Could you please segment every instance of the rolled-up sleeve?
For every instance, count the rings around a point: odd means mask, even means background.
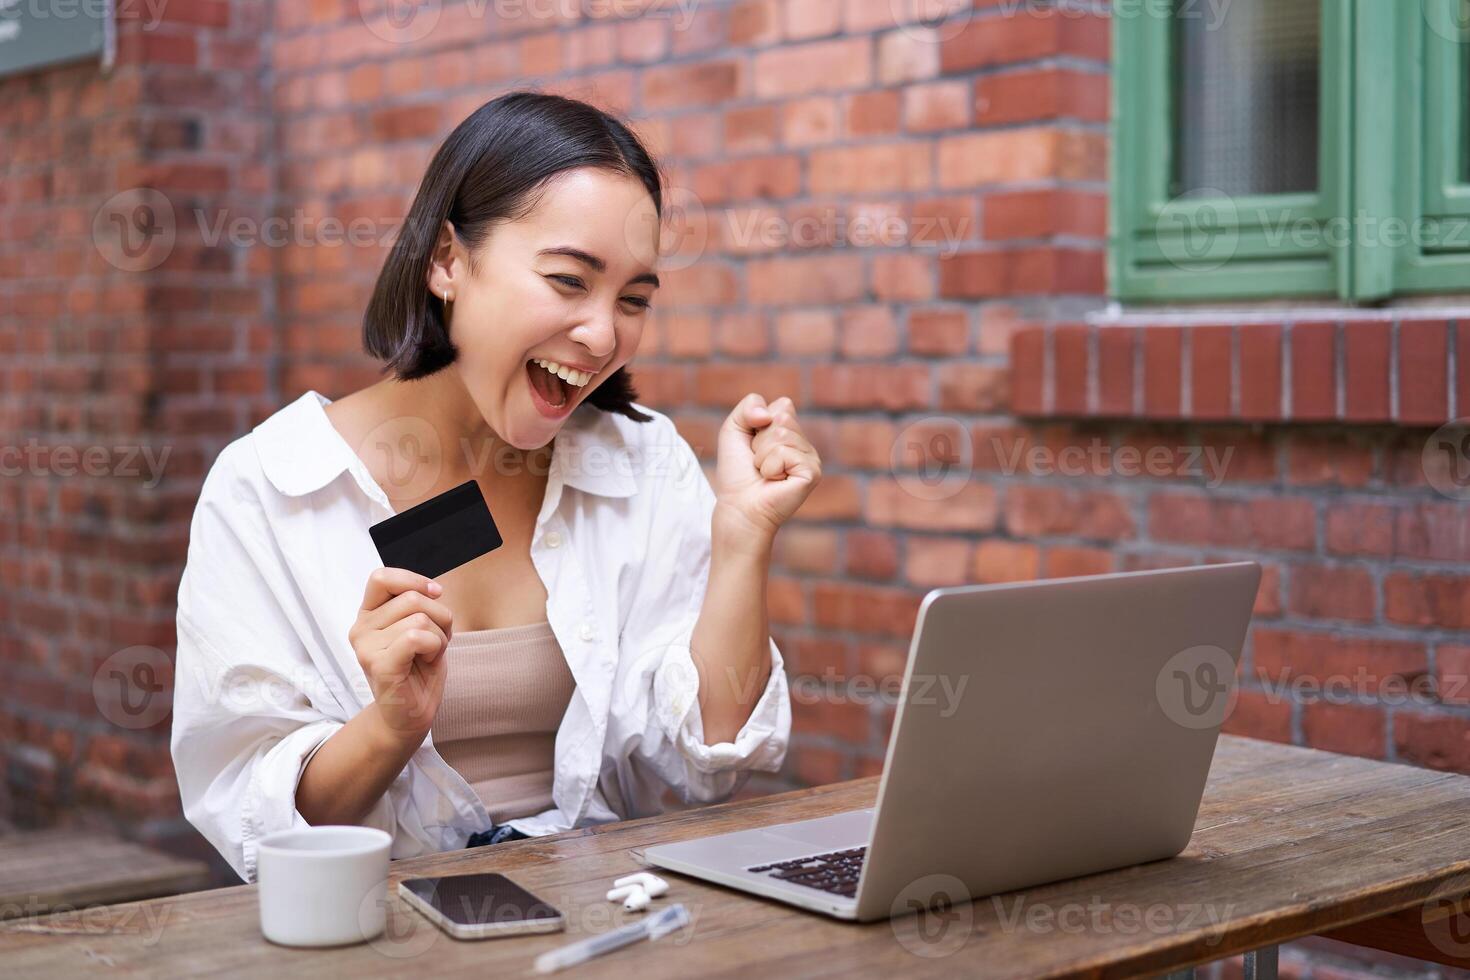
[[[759,699],[733,741],[706,744],[698,696],[700,679],[692,658],[690,642],[695,623],[691,621],[680,640],[667,649],[654,676],[653,691],[655,714],[667,738],[677,746],[693,772],[707,774],[733,769],[778,770],[783,762],[790,729],[790,709],[783,659],[774,640],[768,640],[771,659],[771,672]]]
[[[346,723],[341,694],[312,660],[281,598],[291,583],[258,519],[258,504],[242,494],[239,481],[231,481],[228,449],[206,480],[191,525],[188,557],[180,585],[177,612],[177,644],[171,749],[185,816],[246,881],[255,881],[257,840],[274,831],[308,825],[295,806],[295,792],[305,765],[317,749]],[[384,796],[363,823],[394,833],[396,822],[391,797]]]
[[[276,665],[227,660],[183,611],[178,618],[179,637],[171,747],[185,816],[247,882],[254,882],[258,839],[278,830],[309,826],[295,806],[295,793],[302,773],[314,752],[344,725],[313,706],[295,671],[283,671]],[[384,799],[364,823],[393,833],[392,810]]]
[[[733,740],[707,746],[699,701],[700,677],[691,653],[691,641],[706,594],[711,562],[711,524],[715,503],[714,492],[689,445],[669,423],[660,438],[668,441],[670,463],[650,484],[659,498],[653,510],[658,516],[620,641],[620,691],[628,696],[623,715],[641,722],[640,730],[626,732],[638,759],[650,767],[688,803],[708,803],[727,798],[755,771],[778,771],[784,762],[791,729],[790,699],[782,656],[774,640],[767,638],[772,666],[763,691],[739,691],[744,698],[759,695],[746,721]]]

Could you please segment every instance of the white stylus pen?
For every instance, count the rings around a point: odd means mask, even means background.
[[[643,919],[611,931],[580,940],[542,954],[535,959],[534,966],[537,973],[549,973],[584,962],[602,954],[645,939],[655,939],[681,928],[691,921],[687,911],[681,903],[676,903]]]

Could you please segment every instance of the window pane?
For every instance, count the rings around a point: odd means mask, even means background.
[[[1198,0],[1180,0],[1175,7],[1175,195],[1208,189],[1232,195],[1310,192],[1317,188],[1322,0],[1236,0],[1223,6],[1223,17]]]
[[[1470,25],[1470,0],[1462,0],[1459,12],[1459,22],[1462,40],[1457,47],[1460,64],[1459,105],[1460,125],[1460,180],[1464,183],[1470,183],[1470,44],[1464,40],[1466,25]]]

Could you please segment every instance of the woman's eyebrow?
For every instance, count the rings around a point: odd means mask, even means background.
[[[536,256],[560,255],[572,258],[581,262],[600,274],[606,272],[606,264],[604,260],[581,249],[571,246],[560,246],[539,250]],[[660,284],[658,276],[651,272],[645,272],[633,277],[628,284],[648,283],[658,288]]]

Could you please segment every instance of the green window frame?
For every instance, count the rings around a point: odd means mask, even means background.
[[[1470,76],[1470,0],[1322,0],[1317,190],[1311,193],[1225,197],[1196,195],[1169,199],[1174,165],[1174,11],[1199,0],[1115,0],[1113,114],[1109,267],[1110,293],[1119,300],[1142,302],[1264,299],[1275,297],[1331,297],[1350,302],[1377,301],[1403,292],[1470,292],[1470,130],[1466,124]]]
[[[1424,16],[1421,28],[1399,33],[1400,91],[1397,102],[1404,110],[1400,122],[1398,171],[1403,175],[1399,207],[1421,219],[1423,229],[1418,241],[1400,247],[1393,263],[1393,287],[1399,292],[1470,291],[1470,129],[1467,125],[1470,95],[1470,0],[1422,0]]]

